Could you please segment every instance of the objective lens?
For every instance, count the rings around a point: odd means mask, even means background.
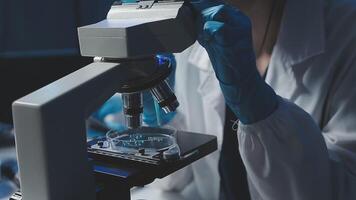
[[[162,82],[153,88],[151,88],[151,92],[162,109],[167,113],[175,111],[179,104],[175,95],[167,82],[168,81],[162,81]]]
[[[139,93],[130,93],[122,94],[123,105],[125,118],[125,122],[127,127],[131,129],[140,127],[142,123],[142,118],[141,114],[143,111],[143,102],[142,93],[138,92]]]

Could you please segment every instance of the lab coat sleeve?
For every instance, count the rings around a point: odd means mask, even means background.
[[[296,105],[280,98],[278,109],[265,120],[249,125],[239,124],[238,135],[240,152],[247,171],[252,200],[313,200],[317,199],[330,200],[339,200],[356,199],[355,192],[356,184],[355,177],[346,165],[345,160],[335,158],[348,154],[355,159],[356,131],[355,118],[356,109],[354,105],[347,109],[335,111],[335,115],[340,115],[330,126],[327,138],[338,140],[340,136],[341,127],[346,130],[348,126],[353,128],[347,130],[349,134],[331,148],[324,139],[323,133],[313,120],[309,114]],[[353,116],[344,115],[340,112],[353,109]],[[342,100],[346,107],[348,101],[355,102],[356,98],[346,100]]]

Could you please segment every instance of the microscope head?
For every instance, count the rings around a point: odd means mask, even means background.
[[[87,56],[120,59],[121,58],[131,58],[154,55],[161,53],[178,53],[184,50],[193,44],[196,40],[196,34],[195,27],[192,21],[185,18],[191,14],[187,13],[182,14],[182,12],[190,12],[190,9],[181,9],[183,5],[184,1],[146,1],[148,0],[135,3],[114,4],[107,15],[107,19],[95,24],[78,28],[80,50],[82,55]]]
[[[196,40],[196,34],[194,22],[187,17],[192,16],[190,9],[183,5],[184,1],[149,1],[145,0],[134,3],[124,3],[114,4],[110,10],[106,19],[98,23],[78,28],[80,50],[82,55],[96,57],[99,61],[106,62],[117,62],[125,65],[136,66],[134,73],[147,75],[145,76],[126,84],[126,88],[119,88],[118,92],[122,93],[124,110],[126,125],[130,128],[138,128],[141,124],[141,114],[143,110],[142,90],[150,90],[154,98],[166,113],[175,111],[179,104],[175,95],[165,79],[167,78],[172,67],[169,60],[155,55],[162,53],[177,53],[181,52],[193,44]],[[127,74],[134,67],[123,68]],[[140,70],[136,69],[141,66]]]

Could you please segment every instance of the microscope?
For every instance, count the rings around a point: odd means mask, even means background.
[[[156,54],[165,53],[178,53],[192,45],[196,39],[196,33],[193,21],[184,18],[189,16],[189,9],[185,8],[182,1],[154,1],[149,0],[132,3],[115,2],[108,14],[106,19],[98,23],[78,28],[81,55],[94,57],[94,62],[28,95],[13,103],[13,116],[21,185],[21,191],[14,194],[12,200],[129,200],[130,196],[130,188],[147,184],[158,178],[162,178],[217,150],[217,140],[215,136],[156,127],[143,127],[141,114],[143,110],[142,95],[143,91],[149,91],[162,109],[166,112],[174,112],[180,104],[166,80],[172,70],[170,60]],[[125,122],[128,129],[123,133],[110,131],[104,136],[87,141],[86,134],[86,119],[116,92],[122,94]],[[157,145],[155,150],[144,145]],[[170,148],[161,145],[166,142]],[[128,148],[133,146],[138,148]]]

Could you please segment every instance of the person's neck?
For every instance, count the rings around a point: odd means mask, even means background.
[[[256,55],[256,60],[258,69],[261,74],[264,74],[270,61],[274,45],[275,45],[279,31],[279,29],[283,12],[285,0],[264,0],[246,1],[242,0],[242,1],[237,0],[233,5],[240,9],[244,13],[249,17],[252,23],[252,27],[253,43]]]

